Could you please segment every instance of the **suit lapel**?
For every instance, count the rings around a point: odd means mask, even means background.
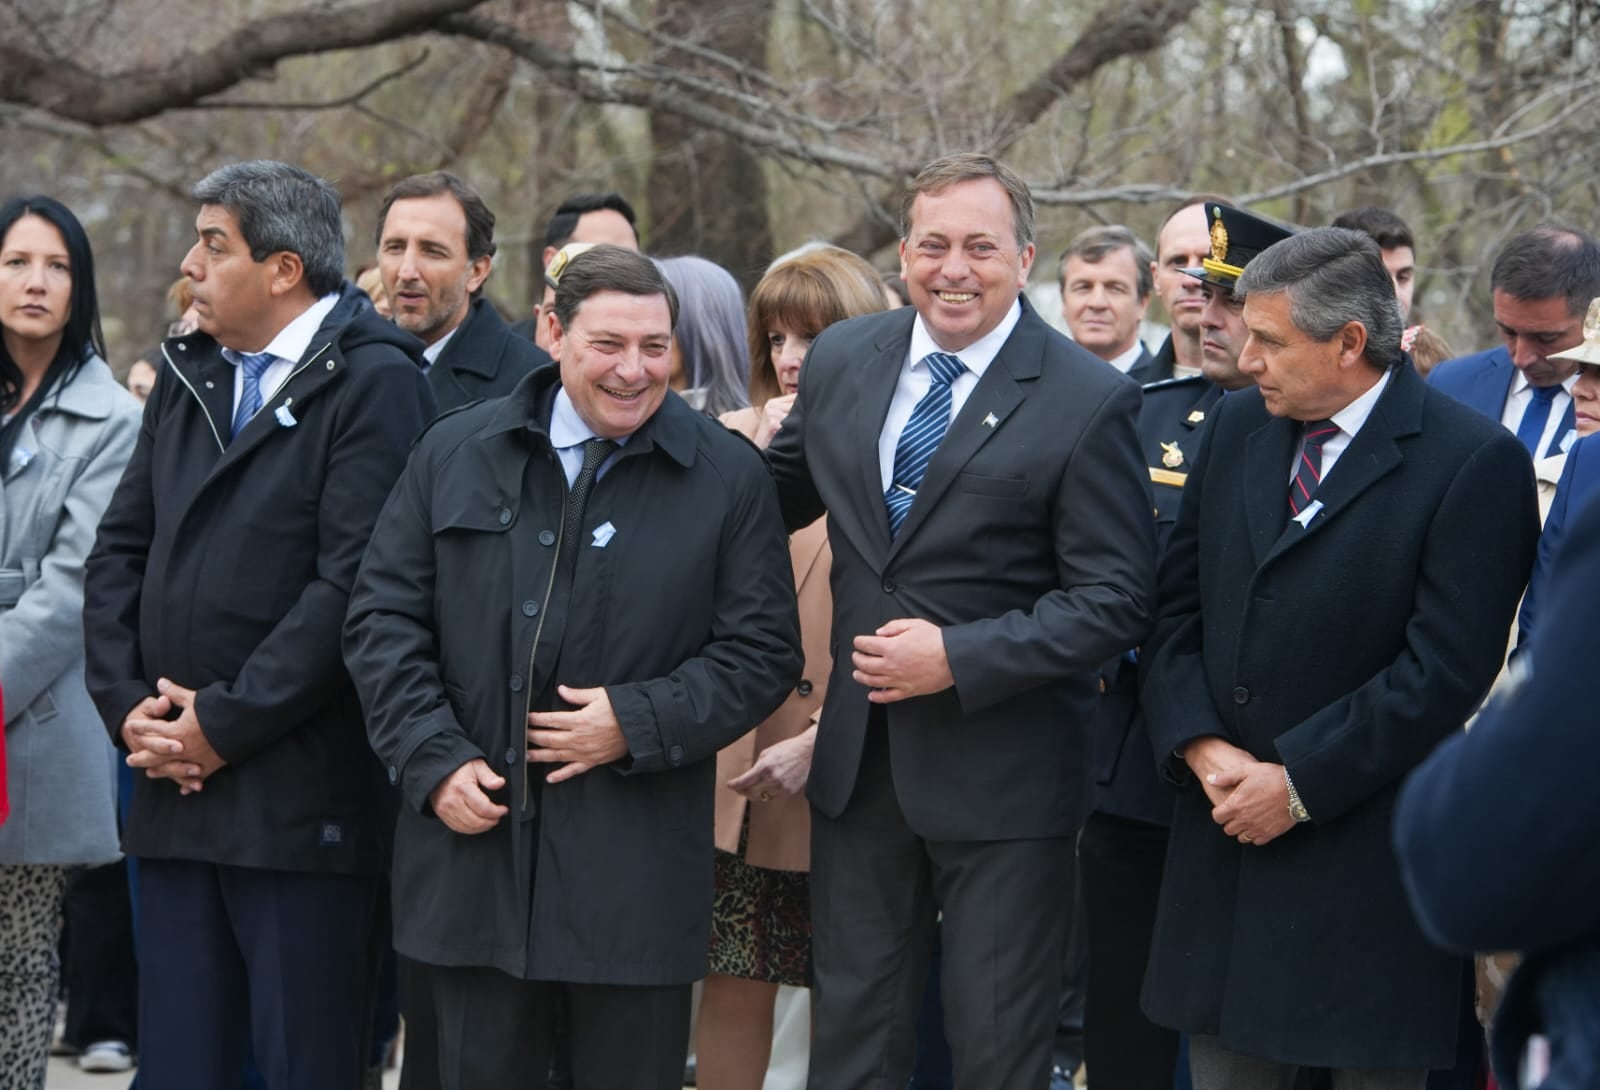
[[[331,341],[320,346],[312,345],[305,358],[282,384],[263,400],[262,407],[245,425],[227,447],[212,470],[213,476],[242,459],[277,433],[297,427],[303,403],[334,377],[342,363],[332,351]]]
[[[1383,392],[1368,418],[1317,490],[1314,500],[1322,504],[1320,511],[1303,528],[1297,523],[1288,523],[1271,550],[1269,560],[1313,537],[1338,518],[1364,493],[1380,480],[1397,469],[1404,460],[1398,439],[1419,432],[1423,391],[1422,380],[1407,367],[1392,371],[1389,387]]]
[[[1246,439],[1245,496],[1247,526],[1257,567],[1264,561],[1283,532],[1289,516],[1289,476],[1300,427],[1295,421],[1271,416]]]
[[[879,453],[879,440],[909,347],[910,323],[901,330],[874,345],[878,353],[863,369],[854,425],[857,433],[855,449],[859,451],[863,502],[860,508],[864,525],[863,530],[878,556],[888,554],[890,543]]]

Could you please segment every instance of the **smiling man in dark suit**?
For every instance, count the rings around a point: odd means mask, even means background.
[[[1154,1021],[1189,1032],[1195,1090],[1290,1090],[1298,1067],[1331,1067],[1335,1090],[1422,1090],[1428,1069],[1453,1063],[1463,964],[1427,943],[1404,899],[1388,820],[1403,776],[1462,723],[1493,680],[1538,536],[1531,462],[1512,434],[1424,384],[1401,353],[1399,305],[1376,243],[1359,232],[1323,227],[1266,248],[1240,274],[1247,337],[1238,366],[1258,384],[1217,402],[1161,567],[1161,618],[1144,650],[1143,709],[1158,760],[1181,783],[1143,1001]]]
[[[819,335],[802,373],[797,403],[768,451],[788,525],[802,526],[827,511],[833,553],[835,672],[822,713],[811,777],[816,1028],[809,1085],[827,1090],[904,1085],[911,1068],[913,1032],[937,911],[943,911],[944,1003],[958,1086],[1036,1090],[1048,1080],[1076,829],[1086,802],[1085,744],[1099,664],[1139,642],[1150,620],[1154,545],[1148,479],[1136,437],[1139,387],[1051,329],[1019,297],[1034,256],[1031,196],[1011,170],[983,155],[956,155],[927,166],[912,183],[902,207],[902,272],[915,308],[840,323]]]

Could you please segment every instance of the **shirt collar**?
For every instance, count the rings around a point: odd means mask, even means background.
[[[423,353],[424,358],[430,366],[435,363],[445,347],[461,327],[459,324],[437,340],[424,348]]]
[[[281,329],[263,350],[282,360],[297,363],[305,356],[318,329],[340,299],[339,293],[330,293],[317,300]],[[225,346],[222,350],[223,358],[236,367],[245,353]]]
[[[1014,303],[1009,312],[994,329],[974,343],[955,353],[975,376],[980,377],[994,360],[1022,316],[1020,303]],[[909,355],[912,367],[926,367],[922,362],[927,355],[945,351],[933,340],[919,312],[913,323]]]
[[[1126,351],[1106,362],[1123,374],[1127,374],[1139,359],[1144,350],[1142,342],[1136,337],[1131,347]]]
[[[599,438],[578,413],[565,388],[557,390],[552,406],[549,436],[551,445],[557,450],[562,450],[580,445],[590,439]],[[631,435],[613,440],[620,446],[626,444]]]
[[[1531,388],[1531,386],[1522,370],[1514,367],[1514,376],[1508,396],[1514,397]],[[1562,389],[1570,395],[1573,386],[1579,376],[1575,373],[1561,383]]]
[[[1332,415],[1331,420],[1347,436],[1354,437],[1367,420],[1383,391],[1389,382],[1392,374],[1391,370],[1385,369],[1377,381],[1372,386],[1343,409]]]

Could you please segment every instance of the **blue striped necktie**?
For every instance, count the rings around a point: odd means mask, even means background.
[[[1530,388],[1531,398],[1527,403],[1516,434],[1535,459],[1540,457],[1539,446],[1551,414],[1554,398],[1565,389],[1558,384],[1551,386]]]
[[[958,356],[944,353],[933,353],[923,358],[933,376],[930,388],[915,406],[897,442],[894,459],[892,482],[885,495],[891,539],[896,535],[908,514],[932,456],[947,432],[951,417],[952,403],[951,384],[967,369]]]
[[[261,381],[265,371],[278,359],[273,353],[263,352],[254,354],[240,354],[239,361],[243,380],[240,400],[232,421],[232,437],[236,436],[263,405]]]

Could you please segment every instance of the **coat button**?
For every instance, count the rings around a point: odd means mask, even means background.
[[[523,686],[523,679],[518,675],[512,675],[509,682],[509,687],[511,691],[518,692],[522,690]]]
[[[537,615],[539,611],[539,604],[531,599],[522,603],[522,611],[525,616],[529,617],[533,617]]]
[[[390,766],[388,769],[388,775],[391,785],[394,785],[398,783],[398,770],[396,766]]]
[[[510,524],[512,517],[512,512],[507,508],[502,508],[499,513],[498,518],[500,525],[504,526]]]
[[[798,683],[796,690],[799,695],[803,697],[808,697],[813,691],[813,685],[809,680],[803,679]]]
[[[1251,698],[1250,691],[1246,688],[1241,686],[1234,689],[1233,694],[1233,699],[1236,704],[1241,705],[1247,704]]]
[[[684,754],[682,746],[674,744],[670,748],[668,753],[669,761],[675,765],[682,761]]]
[[[517,752],[515,748],[508,748],[505,753],[505,763],[508,768],[515,764],[517,757]]]
[[[896,584],[886,578],[882,583],[882,590],[886,593],[893,594],[897,589]]]
[[[552,531],[547,529],[539,532],[538,539],[540,544],[547,547],[554,545],[556,538],[556,534]]]

